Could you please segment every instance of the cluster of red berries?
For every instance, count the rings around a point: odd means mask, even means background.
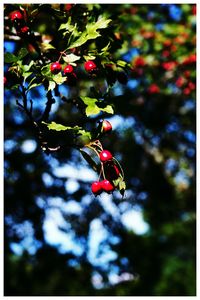
[[[104,150],[100,152],[99,157],[104,169],[105,175],[106,178],[102,181],[96,181],[92,183],[91,188],[93,194],[98,195],[104,191],[108,193],[110,193],[114,191],[115,189],[115,187],[112,181],[118,178],[120,174],[120,170],[118,168],[115,164],[113,160],[113,156],[108,150]]]
[[[112,193],[115,189],[115,187],[112,181],[116,179],[120,176],[121,172],[116,164],[110,151],[106,150],[102,150],[99,154],[99,158],[101,162],[104,176],[104,180],[100,181],[96,181],[92,183],[91,188],[92,191],[94,195],[99,195],[104,191],[108,193]],[[112,130],[112,126],[110,122],[106,120],[104,120],[101,125],[102,125],[102,132],[105,133],[109,132]]]
[[[64,75],[68,76],[67,77],[67,83],[70,85],[75,85],[77,78],[77,76],[72,65],[69,64],[65,66],[63,70]],[[86,61],[84,65],[85,70],[90,74],[96,71],[97,69],[97,68],[96,64],[92,61]],[[56,62],[51,63],[50,68],[51,73],[53,74],[57,74],[62,71],[62,66],[58,61]]]
[[[27,26],[26,21],[27,19],[26,12],[24,9],[23,12],[19,10],[14,10],[16,11],[11,12],[9,16],[17,32],[17,34],[22,36],[26,34],[26,35],[30,33],[29,27]]]

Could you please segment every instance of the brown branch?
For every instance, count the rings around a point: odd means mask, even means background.
[[[47,91],[47,99],[49,100],[47,100],[45,109],[43,114],[41,118],[41,121],[46,121],[44,122],[48,121],[49,115],[51,110],[52,104],[56,103],[55,102],[55,99],[53,98],[52,93],[50,90],[48,93]]]

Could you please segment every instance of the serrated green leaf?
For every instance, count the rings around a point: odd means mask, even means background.
[[[89,131],[81,130],[83,129],[79,130],[78,131],[77,133],[81,135],[90,139],[91,141],[91,133]]]
[[[97,114],[100,112],[100,108],[99,110],[98,106],[95,105],[91,106],[91,105],[87,107],[85,113],[86,111],[86,116],[89,116]]]
[[[51,89],[51,91],[55,89],[56,85],[57,84],[53,81],[49,81],[48,91],[50,91]]]
[[[5,63],[12,63],[17,61],[18,59],[16,56],[11,53],[7,53],[9,52],[5,53],[4,58]]]
[[[111,105],[107,105],[105,108],[101,108],[101,111],[104,111],[110,114],[113,114],[114,112],[114,111]]]
[[[72,63],[78,60],[80,60],[81,57],[76,55],[72,53],[71,54],[64,56],[63,55],[63,59],[66,63],[70,64],[68,63]]]
[[[75,48],[80,46],[87,42],[88,40],[95,39],[101,35],[97,30],[106,28],[110,22],[112,20],[110,19],[101,18],[95,23],[91,23],[86,25],[86,29],[85,31],[81,33],[80,37],[69,46],[68,49]]]
[[[85,55],[83,56],[86,61],[89,60],[95,60],[96,58],[96,56],[88,54],[89,55]]]
[[[41,43],[41,45],[44,51],[51,49],[55,49],[56,48],[49,43]]]
[[[85,110],[87,116],[98,114],[100,112],[100,108],[96,105],[96,102],[99,101],[95,98],[85,97],[81,97],[82,101],[87,105],[86,110],[86,112]]]
[[[19,65],[23,72],[28,72],[34,64],[34,63],[33,59],[29,64],[30,65],[23,65],[22,61],[18,61],[18,65]]]
[[[50,66],[50,64],[46,65],[41,68],[41,71],[42,75],[47,76],[51,75]]]
[[[53,76],[53,81],[57,83],[59,85],[65,82],[66,81],[66,77],[62,76],[62,74],[60,73]]]
[[[65,126],[61,124],[57,124],[56,122],[47,123],[45,122],[41,122],[46,125],[47,125],[48,129],[51,130],[61,131],[65,130],[63,131],[68,130],[73,130],[78,131],[82,129],[82,127],[76,126],[72,127],[68,126]]]
[[[125,67],[127,64],[127,62],[120,60],[118,60],[117,63],[117,65],[121,67]]]
[[[86,116],[89,116],[97,114],[101,112],[101,111],[105,111],[105,112],[113,114],[114,113],[113,110],[112,106],[108,105],[104,108],[102,108],[98,107],[98,99],[94,98],[86,97],[80,97],[83,102],[87,105],[86,109],[85,113],[86,111]]]
[[[67,48],[69,49],[78,47],[82,45],[88,41],[87,37],[87,33],[85,32],[83,32],[81,36]]]
[[[113,20],[109,19],[107,19],[103,17],[101,18],[95,23],[90,23],[86,25],[86,27],[87,31],[94,30],[102,29],[107,28],[109,23]]]
[[[76,26],[77,25],[73,26],[75,25],[71,25],[71,17],[69,17],[68,20],[68,22],[60,25],[60,26],[58,30],[66,30],[68,32],[73,32]]]
[[[101,54],[105,53],[106,52],[107,52],[110,47],[110,41],[105,47],[101,49]]]

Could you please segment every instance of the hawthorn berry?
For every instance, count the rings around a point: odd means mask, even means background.
[[[29,32],[29,27],[27,26],[25,26],[21,28],[20,31],[21,33],[25,33]]]
[[[111,163],[108,162],[108,163],[104,165],[104,169],[105,173],[107,179],[112,181],[113,180],[117,179],[119,177],[120,173],[121,173],[119,169],[115,164]]]
[[[112,160],[113,157],[111,153],[107,150],[102,150],[104,151],[100,152],[100,156],[99,154],[101,162],[106,162],[110,160]]]
[[[97,68],[96,64],[92,61],[88,61],[84,63],[84,67],[86,71],[90,73],[96,70]]]
[[[19,20],[23,20],[24,18],[23,14],[18,10],[14,11],[10,13],[10,17],[11,21]]]
[[[72,65],[71,67],[70,63],[69,65],[65,66],[64,71],[63,69],[64,74],[69,74],[73,73],[74,69]]]
[[[62,67],[60,63],[58,62],[53,62],[50,66],[51,73],[56,74],[58,74],[62,69]]]
[[[115,188],[114,185],[108,180],[106,179],[101,182],[101,186],[103,190],[104,191],[108,193],[113,192]]]
[[[159,93],[160,92],[160,88],[155,84],[151,84],[148,89],[148,92],[151,94]]]
[[[93,194],[98,195],[102,192],[102,186],[101,182],[97,181],[96,181],[92,183],[91,188]]]
[[[102,129],[104,133],[112,131],[112,126],[110,122],[106,120],[103,120],[102,125]]]

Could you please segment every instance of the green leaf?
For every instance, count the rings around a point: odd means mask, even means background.
[[[55,122],[48,123],[44,122],[41,122],[46,125],[47,125],[48,129],[51,130],[61,131],[66,130],[74,130],[79,131],[79,130],[83,128],[78,126],[72,127],[66,126],[59,124],[58,124]]]
[[[86,25],[86,29],[80,36],[80,37],[69,46],[68,49],[75,48],[80,46],[87,42],[88,40],[95,39],[101,35],[97,30],[106,28],[111,21],[111,19],[100,18],[96,23],[91,23]]]
[[[101,55],[106,53],[110,47],[110,41],[105,47],[101,49]]]
[[[89,131],[81,130],[83,129],[79,130],[78,131],[77,133],[82,136],[90,139],[91,141],[91,133]]]
[[[50,91],[51,89],[51,91],[55,89],[56,85],[57,84],[53,81],[49,81],[48,91]]]
[[[86,61],[89,60],[95,60],[96,58],[97,57],[91,54],[87,54],[89,55],[85,55],[83,56]]]
[[[124,181],[122,179],[119,183],[119,187],[120,193],[123,197],[126,189],[126,185]]]
[[[127,64],[127,62],[120,60],[118,60],[117,63],[117,65],[121,67],[125,67]]]
[[[83,157],[94,170],[95,172],[99,172],[100,167],[98,165],[91,157],[91,155],[87,153],[88,152],[81,150],[83,149],[80,149],[80,153],[81,153]]]
[[[42,75],[47,76],[51,75],[50,66],[50,64],[46,65],[41,68],[41,71]]]
[[[28,54],[28,50],[25,48],[21,48],[18,53],[18,58],[19,60],[26,56]]]
[[[55,49],[55,47],[51,45],[52,44],[45,42],[47,43],[41,43],[41,45],[44,51],[51,49]]]
[[[31,75],[32,75],[32,72],[25,72],[23,73],[24,81],[25,82],[27,78]]]
[[[124,181],[122,180],[120,180],[119,183],[119,190],[122,191],[120,190],[125,190],[126,189],[126,185]]]
[[[97,31],[96,30],[100,29],[107,28],[109,23],[113,20],[109,19],[106,19],[105,17],[100,18],[96,23],[91,23],[86,25],[87,32],[88,31],[93,30]]]
[[[69,64],[74,62],[78,60],[80,60],[81,57],[76,55],[72,53],[71,54],[64,56],[63,55],[63,60],[67,63]]]
[[[87,116],[94,115],[100,113],[101,111],[105,111],[105,112],[113,114],[113,108],[109,105],[108,104],[105,108],[101,108],[95,103],[98,103],[98,100],[96,98],[84,97],[80,97],[81,99],[87,107],[86,106],[86,111],[85,111]]]
[[[34,83],[32,84],[28,87],[27,92],[33,88],[41,85],[43,83]]]
[[[114,111],[111,105],[107,105],[105,108],[101,108],[101,111],[104,111],[110,114],[113,114],[114,112]]]
[[[100,111],[100,109],[95,105],[93,106],[89,106],[87,107],[85,113],[86,111],[86,116],[95,115],[99,113]]]
[[[9,52],[5,53],[4,58],[5,63],[12,63],[17,61],[18,59],[16,56],[11,53],[7,53]]]
[[[22,61],[19,61],[18,64],[22,70],[24,72],[28,72],[34,64],[34,63],[33,59],[29,64],[30,65],[23,65]]]
[[[66,77],[62,76],[62,74],[60,73],[55,75],[54,75],[52,79],[53,79],[53,81],[57,83],[59,85],[65,82],[66,81]]]
[[[66,49],[69,49],[78,47],[82,45],[88,41],[87,37],[87,33],[85,32],[83,32],[81,36]]]
[[[77,25],[73,26],[75,25],[71,25],[71,17],[69,17],[68,20],[68,22],[60,25],[59,29],[57,30],[64,30],[68,32],[73,32],[76,26]]]
[[[119,183],[121,179],[122,178],[118,178],[112,181],[115,187],[118,187]]]

